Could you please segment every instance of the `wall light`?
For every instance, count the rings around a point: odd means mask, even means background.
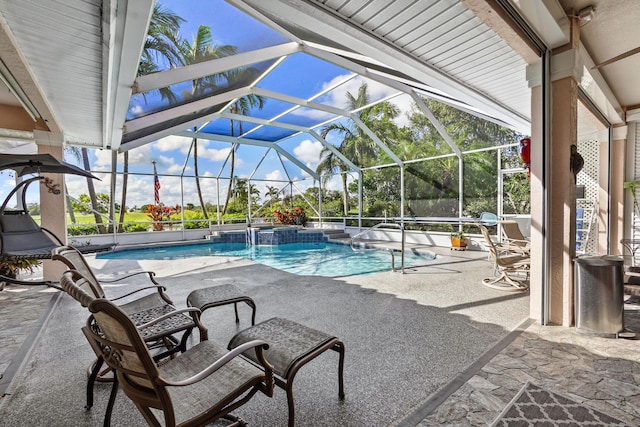
[[[578,13],[577,18],[581,21],[585,23],[589,22],[593,19],[595,12],[595,8],[591,5],[579,10]]]

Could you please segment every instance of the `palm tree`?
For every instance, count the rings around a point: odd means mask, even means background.
[[[99,213],[99,208],[96,195],[95,189],[92,178],[87,177],[87,182],[89,195],[94,216],[98,230],[99,234],[105,234],[106,230],[103,224],[101,216]],[[81,148],[81,152],[84,169],[87,171],[91,171],[87,148]]]
[[[361,166],[369,166],[378,156],[377,144],[352,120],[347,120],[346,123],[334,122],[324,127],[321,131],[321,136],[326,139],[328,133],[337,133],[342,136],[342,141],[337,149],[354,163]],[[357,98],[347,91],[346,108],[350,111],[359,110],[355,113],[364,124],[373,129],[377,121],[386,122],[400,113],[396,107],[386,102],[381,103],[376,106],[358,110],[371,102],[367,90],[367,83],[362,83],[358,90]],[[330,150],[326,148],[321,152],[321,160],[316,170],[318,174],[325,177],[330,176],[340,171],[342,177],[344,214],[348,215],[349,207],[346,172],[349,168]]]
[[[332,151],[328,148],[324,147],[320,154],[322,160],[319,163],[316,168],[316,171],[325,181],[337,173],[340,173],[342,181],[343,201],[343,212],[346,217],[348,215],[349,205],[347,181],[347,177],[346,173],[348,169],[347,165]]]
[[[257,95],[251,94],[238,99],[230,106],[229,110],[232,114],[247,115],[252,108],[256,107],[261,110],[264,106],[265,101],[264,97]],[[239,147],[237,144],[232,148],[230,160],[230,175],[226,198],[222,213],[224,215],[226,212],[232,190],[233,178],[235,171],[235,153]],[[251,74],[253,69],[246,69],[241,72],[236,72],[231,80],[241,78],[246,80],[246,74]],[[235,136],[235,131],[234,120],[230,120],[230,125],[231,137]],[[243,134],[242,120],[238,124],[238,136]]]
[[[279,201],[279,197],[280,191],[277,187],[267,185],[266,188],[265,197],[268,197],[269,199],[270,208],[273,209],[273,202],[275,201]]]
[[[138,76],[144,75],[159,71],[158,61],[166,61],[171,69],[182,63],[182,58],[180,53],[178,37],[180,25],[185,20],[171,11],[156,3],[151,18],[147,36],[137,71]],[[123,158],[123,170],[121,206],[118,223],[118,232],[122,232],[125,212],[128,182],[128,152],[125,152]],[[163,99],[168,99],[170,103],[176,102],[177,98],[170,88],[161,88],[159,91]]]
[[[137,73],[138,76],[154,73],[161,69],[157,62],[166,62],[169,68],[175,68],[183,63],[180,47],[179,34],[180,24],[185,21],[182,17],[156,3],[152,15]],[[159,91],[163,99],[168,99],[171,104],[177,102],[177,97],[170,88],[161,88]]]
[[[197,63],[234,54],[238,49],[234,46],[226,45],[218,46],[214,45],[210,27],[206,26],[200,25],[194,38],[190,44],[187,40],[182,40],[180,44],[180,54],[182,62],[186,65]],[[196,99],[210,93],[218,87],[218,83],[225,78],[221,73],[208,76],[193,80],[191,86],[191,90],[185,97]],[[207,220],[208,216],[206,209],[201,189],[198,171],[198,151],[197,149],[198,141],[195,136],[192,141],[194,160],[195,177],[197,190],[204,217]]]
[[[123,226],[124,218],[126,210],[126,197],[128,181],[127,176],[128,178],[128,151],[123,152],[123,181],[122,188],[121,203],[118,222],[118,232],[123,232]]]

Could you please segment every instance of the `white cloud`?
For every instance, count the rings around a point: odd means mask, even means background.
[[[95,160],[91,166],[91,169],[103,169],[111,170],[111,166],[112,150],[90,150],[89,153],[93,152],[95,155]]]
[[[318,163],[320,158],[320,154],[323,148],[322,143],[318,141],[314,141],[307,139],[301,142],[298,146],[293,149],[293,152],[298,159],[304,162],[309,163]]]
[[[208,148],[198,150],[198,158],[205,158],[212,161],[224,161],[229,155],[231,148],[218,149]],[[236,156],[236,165],[238,161],[238,159]]]
[[[266,180],[279,181],[285,181],[287,180],[285,176],[283,174],[281,170],[273,170],[273,171],[266,174],[265,178]]]
[[[128,155],[129,157],[129,165],[149,165],[150,160],[151,156],[151,145],[147,144],[137,148],[130,150]]]
[[[191,144],[191,139],[186,137],[180,136],[171,135],[160,139],[153,144],[154,148],[160,151],[165,152],[174,150],[178,150],[185,155],[188,151]]]

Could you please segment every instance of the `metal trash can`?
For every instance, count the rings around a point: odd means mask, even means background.
[[[623,273],[623,257],[604,255],[606,256],[586,256],[575,258],[575,309],[576,331],[580,333],[604,337],[616,338],[624,330],[623,319],[624,302],[623,297],[624,290]]]

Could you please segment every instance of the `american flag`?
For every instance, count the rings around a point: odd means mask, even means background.
[[[153,161],[154,175],[154,194],[155,204],[158,205],[160,201],[160,198],[159,191],[161,187],[159,179],[157,175],[155,161]]]

